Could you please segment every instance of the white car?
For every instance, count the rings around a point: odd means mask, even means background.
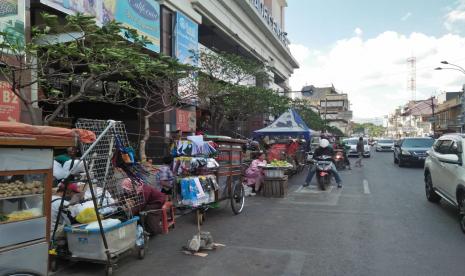
[[[463,161],[465,157],[463,149],[465,145],[465,134],[450,134],[443,136],[436,141],[431,149],[425,162],[424,175],[426,196],[429,201],[438,203],[441,199],[458,208],[461,229],[465,234],[465,169]]]
[[[376,146],[375,145],[375,149],[377,152],[384,151],[393,151],[394,149],[394,140],[392,139],[380,139],[379,141],[378,139]]]
[[[348,154],[348,156],[358,156],[356,146],[358,142],[359,138],[350,138],[348,139],[344,139],[343,141],[348,144],[351,148]],[[368,139],[365,138],[363,139],[364,143],[364,151],[363,156],[366,157],[370,157],[371,155],[371,147],[368,142]]]

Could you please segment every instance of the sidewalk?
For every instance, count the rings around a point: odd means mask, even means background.
[[[283,274],[280,258],[289,253],[285,251],[269,252],[260,248],[273,246],[267,240],[266,233],[276,231],[273,225],[277,222],[269,210],[283,199],[275,198],[264,198],[260,196],[246,198],[243,213],[237,216],[232,213],[229,200],[221,202],[219,208],[207,210],[206,219],[201,231],[209,231],[213,236],[215,242],[225,244],[226,247],[211,251],[207,257],[188,256],[181,252],[182,248],[197,231],[194,213],[185,215],[177,219],[176,228],[166,235],[158,235],[150,240],[148,249],[144,260],[138,260],[136,252],[125,257],[120,260],[114,274],[115,275],[217,275],[221,271],[220,275],[261,275],[265,273],[269,275],[279,275]],[[73,263],[67,262],[59,265],[59,270],[53,275],[105,275],[104,266],[100,264],[95,264],[84,262]],[[306,169],[298,175],[294,175],[289,182],[289,192],[296,190],[303,182],[306,176]],[[256,267],[251,265],[259,255],[266,255],[266,265],[260,260],[260,266]],[[272,217],[264,217],[265,212]],[[228,271],[223,270],[228,266]]]

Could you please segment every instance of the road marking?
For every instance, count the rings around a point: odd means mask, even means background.
[[[368,182],[365,178],[365,180],[363,180],[364,192],[366,194],[370,194],[370,191]]]

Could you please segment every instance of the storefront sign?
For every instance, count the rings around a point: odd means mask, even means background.
[[[155,52],[160,52],[160,8],[158,2],[151,0],[118,0],[118,5],[116,5],[115,13],[115,20],[121,22],[123,25],[137,30],[140,35],[148,37],[146,38],[152,43],[145,46],[147,48]]]
[[[271,11],[269,11],[268,7],[264,4],[263,0],[249,0],[249,2],[256,10],[260,16],[264,19],[265,23],[276,35],[281,42],[282,43],[286,46],[288,46],[289,42],[288,38],[287,37],[287,33],[282,30],[281,29],[280,25],[273,17]]]
[[[182,63],[197,66],[198,60],[195,55],[198,53],[198,25],[193,21],[183,14],[177,11],[176,16],[176,23],[175,54],[177,59]]]
[[[20,120],[21,107],[19,98],[15,95],[11,89],[11,87],[8,83],[4,82],[0,82],[0,121],[19,122]]]
[[[24,24],[25,16],[25,0],[0,0],[0,6],[1,4],[0,13],[0,32],[5,33],[14,41],[19,41],[20,43],[24,43],[24,34],[25,28]]]
[[[42,3],[56,9],[68,14],[82,13],[94,16],[98,25],[102,25],[113,20],[118,21],[127,27],[137,30],[140,35],[146,36],[151,43],[146,46],[146,48],[155,52],[160,52],[160,8],[158,2],[151,0],[41,0]]]
[[[177,130],[181,130],[183,132],[195,132],[196,126],[196,116],[195,111],[189,111],[180,109],[176,109],[176,128]]]

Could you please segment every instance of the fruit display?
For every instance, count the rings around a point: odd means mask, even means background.
[[[267,167],[292,167],[292,165],[286,161],[278,160],[275,160],[271,161],[268,165],[267,163]]]
[[[25,195],[41,194],[44,192],[43,183],[40,181],[34,181],[25,183],[19,180],[16,181],[8,183],[0,183],[0,198],[15,197]]]

